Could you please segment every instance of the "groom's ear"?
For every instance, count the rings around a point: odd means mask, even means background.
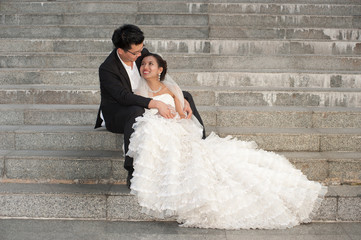
[[[117,51],[119,55],[124,55],[125,53],[125,52],[122,48],[118,48]]]

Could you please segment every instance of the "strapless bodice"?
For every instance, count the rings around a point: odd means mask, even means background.
[[[167,93],[153,97],[154,100],[158,100],[164,102],[164,103],[172,106],[173,107],[175,107],[174,99],[173,98],[170,94]]]

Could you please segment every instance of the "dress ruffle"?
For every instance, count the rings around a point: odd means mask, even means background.
[[[139,203],[145,213],[161,219],[171,217],[175,217],[180,224],[185,227],[215,228],[222,229],[280,229],[289,228],[299,224],[311,221],[327,191],[326,187],[317,182],[310,181],[283,156],[270,152],[258,149],[256,143],[241,141],[231,137],[221,138],[212,132],[206,139],[202,140],[202,129],[195,120],[175,119],[165,119],[161,117],[154,111],[146,111],[143,117],[137,118],[134,125],[135,131],[131,137],[128,155],[134,158],[134,171],[131,183],[131,193],[136,195]],[[169,95],[162,95],[157,98],[171,105],[173,100]]]

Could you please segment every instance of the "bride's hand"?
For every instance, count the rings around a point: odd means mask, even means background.
[[[183,110],[186,114],[186,118],[189,119],[191,118],[192,114],[192,110],[189,103],[185,98],[184,101],[184,108]]]
[[[151,108],[155,108],[157,109],[159,114],[163,117],[168,119],[173,118],[176,116],[174,115],[176,114],[172,113],[171,109],[169,109],[168,105],[160,101],[156,100],[151,100],[148,107]]]

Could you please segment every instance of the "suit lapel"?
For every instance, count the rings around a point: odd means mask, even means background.
[[[121,79],[124,79],[127,87],[128,87],[128,90],[132,92],[132,89],[130,79],[126,70],[120,60],[117,54],[117,49],[115,49],[113,53],[114,55],[115,60],[117,67],[119,70],[120,75],[122,76]]]

